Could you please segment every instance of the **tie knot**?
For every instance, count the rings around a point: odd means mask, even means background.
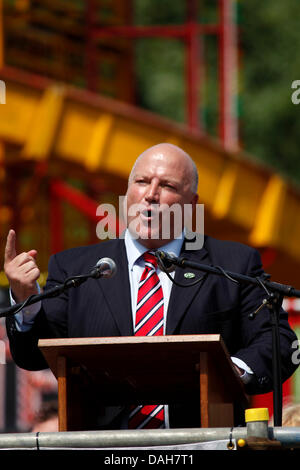
[[[143,257],[145,261],[145,263],[147,263],[151,264],[151,267],[156,270],[157,266],[157,260],[153,253],[147,252],[146,251],[143,255]]]

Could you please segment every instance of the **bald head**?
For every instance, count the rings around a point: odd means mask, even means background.
[[[130,174],[126,196],[126,211],[129,230],[136,237],[148,248],[156,248],[181,235],[189,208],[194,209],[198,201],[197,188],[197,171],[194,163],[188,154],[174,144],[164,143],[153,146],[141,154],[136,161]]]
[[[151,161],[151,158],[155,159],[159,159],[162,161],[170,161],[170,164],[174,164],[175,161],[178,166],[180,165],[183,169],[183,172],[188,181],[190,185],[190,189],[193,194],[197,194],[198,184],[198,172],[195,164],[191,157],[182,149],[174,144],[168,143],[161,143],[151,147],[147,149],[137,158],[129,176],[129,185],[132,180],[132,178],[139,164],[146,160]]]

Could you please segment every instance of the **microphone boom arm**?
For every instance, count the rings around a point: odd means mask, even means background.
[[[79,286],[89,278],[92,277],[89,273],[88,275],[83,275],[71,277],[66,280],[63,284],[55,286],[38,294],[32,295],[25,300],[24,302],[18,303],[9,307],[5,309],[0,309],[0,318],[15,314],[17,313],[27,306],[32,305],[44,299],[48,298],[52,298],[58,296],[70,288],[74,288]]]
[[[115,263],[112,259],[108,258],[101,258],[91,272],[87,274],[78,275],[72,276],[66,279],[63,284],[60,284],[38,294],[33,295],[29,296],[26,300],[21,303],[18,303],[9,307],[5,309],[0,309],[0,318],[15,314],[22,310],[26,306],[34,304],[44,299],[48,298],[52,298],[58,296],[70,288],[74,288],[79,286],[89,278],[99,279],[101,277],[105,278],[112,277],[116,271],[116,267]]]
[[[162,266],[165,262],[169,267],[170,263],[179,267],[184,268],[188,267],[208,273],[224,276],[230,280],[237,283],[243,283],[257,285],[264,289],[266,293],[266,297],[263,301],[262,305],[253,313],[249,315],[249,319],[254,319],[256,315],[264,306],[268,307],[271,314],[272,344],[272,361],[274,390],[273,397],[274,419],[274,426],[282,426],[282,381],[281,366],[280,345],[279,322],[280,309],[284,296],[291,297],[300,297],[300,291],[291,286],[269,281],[270,276],[264,273],[261,277],[253,277],[228,271],[218,266],[212,266],[200,264],[186,259],[182,257],[171,256],[165,252],[157,251],[156,256],[160,259]]]
[[[300,291],[291,286],[274,282],[269,281],[265,278],[270,276],[262,277],[253,277],[234,272],[227,271],[222,268],[218,266],[211,266],[194,262],[187,259],[183,257],[178,257],[172,256],[162,251],[156,251],[157,255],[160,259],[162,263],[167,262],[175,265],[183,269],[189,267],[201,271],[218,275],[224,276],[235,282],[245,283],[262,286],[265,286],[266,289],[271,290],[285,296],[292,297],[300,297]]]

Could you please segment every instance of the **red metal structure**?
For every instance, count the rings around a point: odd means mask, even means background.
[[[139,26],[130,24],[119,26],[96,26],[93,20],[95,16],[95,0],[87,1],[88,9],[88,44],[87,48],[88,78],[89,89],[95,90],[95,70],[94,66],[95,46],[96,41],[100,39],[107,39],[116,37],[130,39],[146,38],[179,39],[185,43],[185,55],[186,121],[191,129],[203,131],[203,126],[200,118],[201,112],[201,85],[202,69],[204,68],[202,38],[206,35],[215,35],[218,41],[219,75],[219,89],[215,91],[219,97],[219,136],[225,147],[232,150],[238,150],[238,123],[235,108],[235,103],[237,95],[237,76],[238,72],[237,51],[236,0],[218,0],[217,6],[219,20],[218,24],[200,24],[197,19],[199,2],[195,0],[186,0],[186,23],[179,25],[163,25]]]
[[[110,103],[110,108],[100,105],[101,109],[115,117],[125,103],[139,105],[135,100],[135,76],[132,43],[142,38],[172,39],[181,41],[184,45],[185,120],[192,135],[205,139],[206,128],[202,113],[205,99],[205,37],[214,38],[217,45],[216,90],[218,114],[218,136],[222,150],[236,151],[239,147],[238,120],[236,109],[238,72],[238,30],[236,18],[237,0],[214,0],[216,21],[208,24],[201,22],[201,5],[212,0],[188,0],[184,1],[186,12],[183,24],[146,26],[133,24],[132,17],[133,0],[82,0],[80,9],[76,8],[81,2],[55,0],[47,2],[19,2],[0,0],[0,24],[1,20],[1,4],[3,4],[6,29],[3,43],[0,36],[0,69],[3,55],[5,64],[2,79],[14,82],[16,89],[24,88],[24,94],[34,95],[42,89],[48,89],[51,81],[69,83],[96,93],[92,95],[83,90],[71,92],[76,98],[74,107],[84,104],[92,106],[96,96],[100,101],[106,93],[119,101],[117,105]],[[9,224],[18,230],[25,226],[40,237],[44,267],[50,254],[65,248],[64,229],[72,232],[73,227],[67,227],[65,206],[80,215],[87,227],[85,243],[95,242],[95,224],[101,219],[96,214],[98,203],[107,199],[109,192],[117,194],[121,192],[121,184],[127,183],[123,174],[118,181],[116,174],[100,174],[88,170],[77,161],[59,159],[55,153],[53,144],[43,161],[33,160],[32,155],[22,158],[22,145],[6,138],[3,153],[0,140],[0,174],[3,191],[0,195],[1,223],[3,234]],[[267,246],[264,253],[264,264],[267,270],[276,255],[276,249]],[[256,406],[269,406],[272,410],[272,399],[269,395],[255,398]],[[300,307],[294,310],[289,308],[292,312],[292,325],[298,328]],[[54,32],[52,42],[44,38],[43,27]],[[111,77],[101,72],[101,66],[111,67],[115,74]],[[290,380],[285,386],[285,396],[295,394]],[[107,20],[101,13],[104,3],[106,9],[111,8],[111,14]],[[154,127],[150,117],[146,116],[143,129]],[[47,202],[43,208],[33,209],[35,203],[42,199]],[[124,112],[122,120],[128,122],[132,114]],[[172,136],[172,129],[164,129],[162,135]],[[29,29],[33,25],[39,27],[39,35]],[[210,176],[217,164],[213,167],[208,166],[207,176]],[[72,234],[77,245],[83,240]],[[82,185],[72,185],[72,178]],[[37,226],[30,225],[37,218]],[[213,157],[213,150],[206,158]],[[47,227],[47,232],[42,230],[43,225]],[[15,5],[15,11],[10,9],[11,5]],[[53,57],[53,62],[49,62],[48,57]],[[179,134],[174,133],[175,141]]]
[[[86,88],[91,91],[105,94],[105,78],[101,74],[101,64],[105,63],[107,51],[114,51],[114,61],[121,64],[113,78],[115,98],[133,103],[135,94],[135,77],[132,47],[133,41],[143,38],[177,39],[183,42],[185,53],[184,79],[185,87],[185,116],[188,127],[198,135],[205,132],[202,109],[204,97],[205,75],[204,40],[205,36],[215,36],[218,47],[217,86],[215,93],[218,98],[218,136],[225,150],[238,150],[238,122],[236,111],[238,66],[237,61],[237,43],[236,0],[217,0],[215,4],[217,21],[213,24],[201,24],[201,9],[206,1],[190,0],[185,1],[186,21],[181,25],[154,25],[146,26],[132,24],[132,11],[134,2],[115,0],[105,2],[105,8],[111,8],[110,18],[106,20],[102,12],[103,5],[97,0],[88,0],[82,3],[80,12],[71,2],[61,2],[57,0],[40,12],[40,2],[33,2],[21,8],[15,1],[15,12],[19,21],[24,22],[24,38],[15,44],[13,37],[17,30],[13,11],[5,7],[11,3],[3,1],[7,29],[4,38],[6,65],[13,65],[9,72],[10,76],[14,74],[18,77],[23,69],[35,74],[32,78],[39,89],[41,77],[68,82],[73,75],[85,81]],[[41,61],[36,60],[35,45],[35,32],[26,37],[26,30],[31,27],[36,31],[35,26],[50,28],[60,35],[49,46],[45,46],[45,55],[53,55],[54,62],[39,65]],[[50,189],[51,212],[55,224],[50,226],[52,245],[56,251],[62,248],[62,227],[59,231],[60,210],[57,195],[54,190],[57,186],[54,182]],[[80,198],[87,200],[86,196],[75,193],[69,188],[62,192],[65,183],[61,182],[60,201],[66,200],[84,214],[90,221],[94,221],[93,211],[86,210],[91,204],[77,204]],[[78,49],[78,55],[83,54],[81,68],[62,66],[60,62],[77,53],[78,44],[82,42],[83,49]],[[33,181],[39,186],[48,169],[38,164],[32,175]],[[58,15],[73,18],[66,25],[58,26],[55,21]],[[21,51],[22,42],[28,45],[28,50]],[[35,192],[30,185],[28,198]],[[22,205],[27,205],[23,195]],[[66,43],[62,38],[67,36]],[[64,15],[63,8],[67,8]],[[69,40],[71,33],[73,38]]]
[[[10,2],[3,0],[6,28],[4,41],[0,41],[0,64],[4,47],[6,64],[66,82],[74,80],[91,91],[102,93],[113,93],[115,98],[134,103],[135,66],[132,49],[133,41],[142,38],[176,39],[182,41],[185,47],[185,69],[184,73],[185,91],[185,108],[186,122],[191,129],[204,132],[201,109],[202,105],[205,69],[204,48],[204,40],[206,36],[214,36],[217,41],[218,73],[217,86],[219,125],[218,136],[228,150],[238,150],[238,122],[236,110],[238,65],[238,53],[237,0],[216,0],[216,24],[201,24],[201,11],[207,0],[185,0],[186,21],[178,25],[154,25],[146,26],[132,24],[134,2],[130,0],[123,2],[116,0],[105,2],[105,9],[111,8],[108,19],[101,12],[104,7],[99,0],[87,0],[79,7],[80,3],[54,1],[52,5],[44,6],[37,2]],[[100,74],[102,64],[115,68],[115,75],[111,81]],[[43,36],[43,28],[56,34]],[[46,58],[52,56],[53,64]],[[110,89],[111,82],[115,82],[115,86]],[[40,52],[41,58],[35,60]],[[60,18],[61,26],[56,22]]]

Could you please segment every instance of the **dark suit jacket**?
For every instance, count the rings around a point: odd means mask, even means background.
[[[16,330],[13,318],[7,317],[7,329],[12,356],[19,367],[32,370],[48,367],[36,345],[39,338],[60,337],[98,337],[131,336],[133,332],[130,292],[127,259],[124,240],[112,240],[91,246],[67,250],[51,257],[49,264],[49,276],[45,289],[62,282],[70,276],[89,272],[100,258],[109,257],[115,260],[117,267],[117,274],[111,279],[89,280],[79,287],[69,290],[59,297],[45,300],[32,329],[25,333],[20,333]],[[211,334],[221,334],[230,354],[243,360],[255,373],[252,381],[245,390],[249,393],[264,393],[272,390],[272,341],[269,309],[263,308],[253,321],[248,316],[261,304],[264,297],[264,291],[259,287],[239,285],[221,276],[194,271],[197,279],[203,275],[203,280],[193,287],[183,288],[173,285],[168,309],[166,331],[166,335]],[[262,275],[261,259],[257,251],[240,243],[220,241],[206,236],[203,249],[186,251],[184,245],[181,255],[198,263],[219,266],[229,271],[255,276]],[[296,337],[289,326],[286,312],[282,310],[280,317],[280,341],[282,358],[282,375],[284,381],[293,373],[296,367],[292,364],[291,357],[294,351],[291,346]],[[170,408],[170,419],[171,427],[186,427],[199,425],[194,408],[182,410],[174,410],[174,414]],[[116,411],[103,420],[103,427],[108,428],[119,427],[118,417],[120,413]],[[192,281],[184,277],[184,269],[176,268],[175,278],[178,282],[186,284]]]

